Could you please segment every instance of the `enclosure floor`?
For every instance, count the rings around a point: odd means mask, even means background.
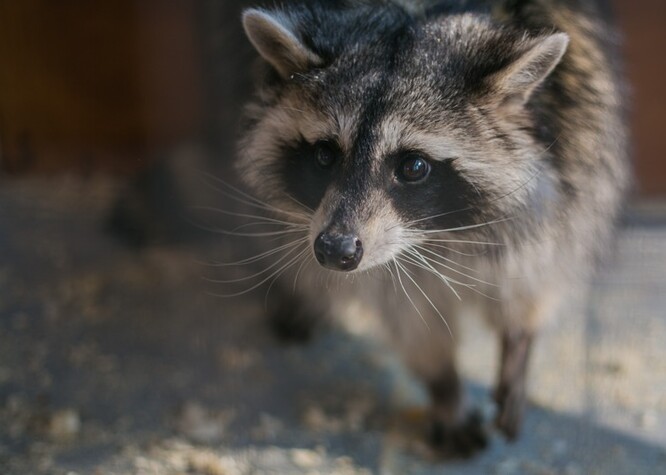
[[[128,249],[104,232],[105,220],[117,187],[109,180],[35,179],[1,184],[0,199],[0,473],[8,475],[39,474],[371,474],[666,474],[666,205],[635,206],[629,214],[616,249],[595,280],[588,305],[576,301],[540,336],[530,378],[531,403],[521,440],[510,445],[494,434],[489,450],[469,462],[435,460],[422,441],[424,394],[387,347],[371,338],[372,327],[349,326],[322,333],[307,345],[286,347],[273,340],[262,321],[263,297],[257,294],[228,301],[210,295],[216,288],[200,278],[207,273],[199,262],[213,255],[234,256],[235,249],[224,250],[224,239],[210,247],[159,247],[140,252]],[[472,403],[491,411],[488,394],[496,362],[494,339],[478,321],[465,320],[460,336],[462,364]]]

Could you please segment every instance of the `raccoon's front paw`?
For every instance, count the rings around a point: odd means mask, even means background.
[[[495,390],[494,397],[497,404],[497,413],[494,421],[495,425],[505,436],[508,440],[513,441],[518,437],[522,423],[526,400],[526,396],[525,391],[515,386],[500,386]]]
[[[453,426],[436,419],[432,422],[430,436],[430,442],[433,448],[441,456],[445,458],[469,458],[487,447],[489,435],[484,425],[483,416],[477,411],[472,411],[461,421]]]

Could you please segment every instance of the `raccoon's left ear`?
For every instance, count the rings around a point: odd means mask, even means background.
[[[283,78],[287,78],[294,73],[303,72],[321,63],[321,59],[304,44],[299,38],[293,21],[286,15],[282,13],[256,9],[249,9],[244,11],[242,19],[246,35],[257,51],[266,61],[272,65]]]
[[[559,63],[566,51],[569,41],[568,35],[564,33],[557,33],[543,38],[532,40],[516,59],[505,68],[494,75],[492,79],[496,89],[502,96],[504,104],[513,105],[522,105],[528,101],[534,91],[550,74]]]

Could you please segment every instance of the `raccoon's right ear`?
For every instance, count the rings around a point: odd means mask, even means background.
[[[321,59],[304,44],[298,37],[292,20],[282,13],[256,9],[249,9],[244,11],[242,19],[245,31],[250,41],[257,51],[266,61],[272,65],[283,78],[287,78],[294,73],[303,72],[321,63]]]
[[[528,41],[521,49],[517,56],[506,68],[492,76],[495,87],[503,98],[505,104],[521,105],[527,102],[534,91],[551,73],[560,62],[567,49],[569,42],[569,36],[564,33],[555,33],[548,36]]]

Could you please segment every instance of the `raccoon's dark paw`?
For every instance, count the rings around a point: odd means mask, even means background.
[[[494,423],[498,430],[504,434],[508,441],[515,441],[519,434],[522,423],[526,401],[526,396],[524,391],[515,387],[505,387],[499,386],[494,393],[494,398],[497,404],[497,412]]]
[[[436,451],[439,456],[449,459],[454,458],[469,458],[487,447],[489,438],[489,435],[485,427],[483,418],[478,411],[472,411],[459,423],[453,426],[448,425],[438,420],[434,420],[431,426],[430,435],[430,441],[432,448]]]
[[[285,308],[281,308],[272,313],[269,318],[269,327],[273,335],[281,342],[288,344],[304,344],[311,341],[316,331],[317,322],[315,318],[298,310]]]

